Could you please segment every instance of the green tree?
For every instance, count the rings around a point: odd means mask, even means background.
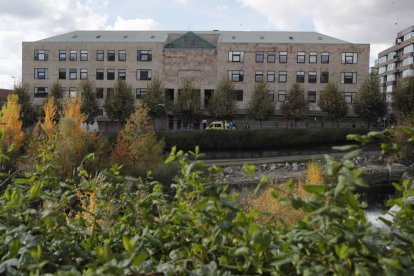
[[[23,125],[23,127],[28,127],[33,125],[37,121],[38,117],[38,115],[33,107],[31,103],[29,91],[29,86],[27,85],[22,85],[21,83],[15,85],[12,94],[14,94],[18,96],[18,104],[21,106],[20,115]]]
[[[395,93],[394,102],[394,112],[397,117],[403,117],[398,119],[400,119],[408,117],[412,117],[414,113],[414,77],[410,77],[408,78],[404,78],[398,81]]]
[[[339,91],[336,85],[332,83],[328,83],[325,87],[320,93],[319,106],[323,112],[327,112],[328,118],[332,120],[332,122],[337,121],[342,118],[343,118],[347,115],[348,109],[347,103]]]
[[[49,95],[48,93],[48,98],[53,98],[54,104],[57,110],[57,119],[59,119],[63,112],[63,108],[62,97],[61,91],[62,87],[58,81],[55,81],[52,86]]]
[[[221,120],[231,120],[235,112],[236,107],[235,103],[234,94],[233,96],[234,87],[233,83],[229,80],[227,76],[224,76],[220,81],[214,92],[214,93],[210,100],[209,109],[210,114],[215,118]]]
[[[166,115],[166,112],[169,108],[169,103],[167,103],[165,96],[164,87],[161,80],[159,78],[155,78],[148,84],[146,93],[143,97],[143,102],[148,106],[149,110],[149,115],[153,118],[159,118]]]
[[[274,102],[269,100],[268,92],[268,87],[266,82],[258,82],[255,86],[253,93],[247,108],[247,113],[249,117],[255,120],[260,122],[260,126],[262,127],[264,121],[268,119],[272,116],[274,112],[275,106]]]
[[[94,85],[91,81],[87,80],[81,82],[79,90],[80,90],[81,104],[81,112],[85,115],[86,119],[85,122],[89,123],[93,122],[96,115],[97,115],[98,109],[98,103],[96,97],[96,90]]]
[[[178,118],[179,118],[186,124],[190,123],[192,124],[195,118],[197,118],[201,113],[201,107],[200,90],[196,88],[194,82],[189,78],[182,79],[181,88],[180,90],[179,88],[177,100],[174,105],[174,111]]]
[[[308,101],[306,101],[304,93],[304,89],[298,84],[294,84],[287,94],[287,101],[282,104],[281,109],[282,113],[286,116],[287,119],[294,119],[295,123],[295,127],[297,125],[297,121],[303,119],[307,116],[309,109],[309,105]]]
[[[358,90],[355,101],[353,105],[355,113],[363,120],[367,122],[369,128],[372,123],[383,117],[387,113],[387,108],[385,94],[380,91],[378,76],[372,73],[363,83]]]
[[[107,114],[111,120],[117,120],[122,123],[126,121],[132,113],[134,109],[134,98],[132,94],[132,87],[125,82],[127,81],[121,80],[117,80],[114,89],[114,93],[107,96],[105,102],[105,108]]]

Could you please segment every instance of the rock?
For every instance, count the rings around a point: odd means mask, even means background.
[[[282,164],[281,163],[277,164],[278,169],[279,168],[281,168],[285,167],[285,164]]]
[[[233,168],[229,167],[226,167],[223,171],[224,174],[227,175],[232,175],[234,172]]]
[[[275,171],[277,167],[276,168],[276,164],[271,164],[270,169],[271,171]]]
[[[299,167],[298,163],[294,162],[293,164],[292,162],[292,171],[299,171]]]
[[[268,167],[268,164],[262,164],[261,166],[261,170],[264,171],[266,171]]]

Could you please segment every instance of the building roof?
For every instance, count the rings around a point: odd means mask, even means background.
[[[194,31],[193,33],[210,41],[213,36],[218,36],[218,43],[304,43],[331,44],[348,44],[348,42],[335,38],[316,32],[290,32],[268,31]],[[37,42],[125,42],[149,42],[168,43],[169,37],[178,37],[190,32],[186,31],[83,31],[79,30],[40,40]]]

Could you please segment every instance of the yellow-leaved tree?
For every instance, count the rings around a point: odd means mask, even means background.
[[[2,107],[0,115],[0,128],[3,133],[1,140],[1,144],[3,148],[13,146],[13,151],[18,151],[21,147],[23,143],[24,138],[24,134],[22,130],[22,122],[20,119],[20,114],[21,108],[18,102],[18,97],[16,94],[12,94],[7,97],[7,103]]]
[[[44,121],[41,125],[41,127],[46,134],[48,139],[50,139],[56,132],[56,120],[58,115],[57,111],[57,107],[55,104],[55,99],[52,97],[47,100],[43,107],[44,115],[45,113]]]
[[[85,116],[82,114],[81,109],[82,101],[81,97],[77,95],[76,97],[70,99],[66,102],[64,104],[64,108],[63,113],[64,117],[69,118],[67,117],[73,118],[74,121],[80,126],[81,123],[85,121]]]
[[[117,143],[112,153],[113,160],[118,163],[123,164],[132,174],[145,174],[148,169],[153,169],[161,163],[163,159],[162,152],[164,146],[164,142],[159,140],[156,135],[154,128],[150,120],[149,111],[149,107],[139,104],[134,112],[127,121],[124,129],[120,133],[118,137]]]

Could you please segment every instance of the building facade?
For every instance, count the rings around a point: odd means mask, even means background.
[[[286,99],[286,95],[294,83],[301,83],[310,104],[310,116],[321,116],[318,106],[319,93],[329,81],[335,83],[343,94],[347,102],[351,103],[359,86],[368,75],[369,61],[369,44],[354,44],[314,32],[294,32],[216,31],[200,32],[168,31],[77,31],[33,42],[23,42],[22,82],[30,86],[34,104],[41,104],[54,83],[58,81],[62,88],[62,95],[74,96],[81,80],[92,80],[96,87],[96,94],[102,108],[98,120],[107,120],[103,105],[106,95],[111,92],[117,79],[123,79],[134,88],[135,98],[138,102],[145,92],[148,84],[154,77],[158,77],[163,83],[167,97],[175,100],[183,78],[190,78],[195,84],[201,97],[200,106],[206,110],[207,100],[213,93],[220,79],[225,77],[234,82],[235,89],[234,93],[240,118],[246,115],[246,108],[257,82],[266,81],[268,85],[269,100],[276,102],[275,117],[281,116],[280,106]]]
[[[387,94],[386,95],[389,110],[391,112],[395,89],[398,81],[402,78],[414,76],[414,25],[398,33],[395,41],[395,45],[379,53],[378,58],[375,62],[375,70],[379,75],[381,91]]]

